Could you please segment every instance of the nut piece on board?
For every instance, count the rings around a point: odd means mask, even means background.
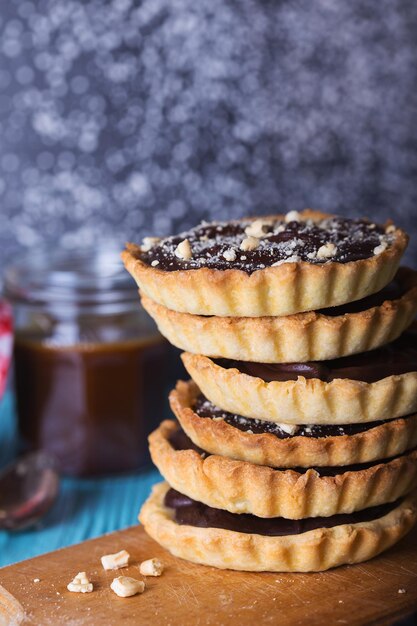
[[[143,561],[140,566],[140,573],[145,576],[160,576],[164,570],[164,566],[162,562],[155,558],[154,558]]]
[[[93,585],[87,577],[86,572],[79,572],[74,578],[67,586],[67,589],[71,592],[88,593],[93,591]]]
[[[101,557],[101,561],[102,565],[105,570],[113,570],[129,566],[128,565],[130,556],[126,550],[122,550],[117,553],[105,555]]]
[[[129,597],[143,592],[145,588],[145,582],[129,577],[123,576],[119,576],[121,577],[114,578],[110,586],[113,591],[120,597]]]

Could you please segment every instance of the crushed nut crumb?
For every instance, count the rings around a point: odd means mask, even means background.
[[[157,244],[161,241],[160,238],[156,237],[144,237],[141,248],[143,252],[147,252],[151,250],[151,248]]]
[[[320,247],[317,252],[317,257],[318,259],[329,258],[333,257],[337,252],[337,247],[334,243],[328,242]]]
[[[257,249],[259,246],[260,242],[259,238],[253,237],[254,236],[250,236],[246,238],[241,242],[240,249],[243,251],[249,251]]]
[[[399,589],[398,590],[398,594],[404,594],[406,593],[406,589],[402,588],[401,588]]]
[[[140,565],[140,573],[144,576],[159,576],[163,573],[164,567],[163,563],[159,559],[153,558],[143,561]]]
[[[130,557],[129,553],[125,550],[122,550],[117,553],[105,555],[101,557],[101,561],[102,565],[105,570],[112,570],[122,568],[128,566]]]
[[[188,239],[184,239],[183,241],[179,243],[175,250],[175,255],[179,258],[183,260],[190,260],[192,257],[192,250],[191,245]]]
[[[79,572],[74,578],[67,586],[67,589],[71,592],[88,593],[93,591],[93,585],[87,577],[86,572]]]
[[[227,262],[232,262],[236,260],[236,252],[234,249],[230,248],[223,252],[223,256]]]
[[[288,223],[294,221],[299,221],[301,220],[301,216],[299,212],[294,210],[289,212],[285,215],[285,222]]]
[[[300,261],[301,259],[302,258],[298,255],[293,255],[289,257],[276,262],[273,265],[272,263],[272,267],[279,266],[286,263],[295,263]]]
[[[33,580],[34,583],[39,583],[40,581],[40,579],[38,578],[36,578],[34,579]]]
[[[385,243],[384,241],[379,244],[381,245],[376,246],[373,251],[374,255],[378,255],[382,253],[386,250],[388,246],[386,242]]]
[[[298,425],[289,424],[285,423],[277,423],[277,425],[281,430],[290,435],[294,435],[299,429]]]
[[[145,588],[145,582],[135,579],[131,577],[123,576],[119,576],[121,577],[114,578],[110,586],[114,593],[120,597],[130,597],[143,592]]]
[[[391,234],[395,232],[396,228],[394,225],[389,225],[385,230],[385,231],[387,234]]]
[[[155,266],[159,265],[159,260],[154,260],[151,262],[151,266],[153,267],[157,267]]]
[[[250,225],[245,228],[245,234],[249,237],[260,238],[264,237],[267,233],[271,231],[272,225],[269,221],[266,221],[262,219],[258,219],[253,221]]]

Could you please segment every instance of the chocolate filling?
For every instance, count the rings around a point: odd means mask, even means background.
[[[227,412],[217,407],[201,394],[196,400],[192,410],[201,418],[221,419],[230,425],[244,432],[250,431],[251,434],[262,434],[266,433],[274,435],[280,439],[285,439],[297,436],[312,438],[317,438],[350,435],[354,435],[371,429],[392,420],[382,420],[368,423],[337,425],[332,424],[320,425],[299,425],[297,430],[293,436],[282,429],[279,424],[272,422],[252,418],[248,418]]]
[[[251,250],[241,250],[242,241],[249,236],[244,230],[251,225],[251,221],[203,224],[179,235],[166,238],[155,245],[148,251],[140,252],[140,258],[146,263],[166,271],[197,269],[204,267],[223,270],[232,268],[242,270],[249,274],[255,271],[282,262],[304,261],[314,264],[320,264],[329,261],[344,263],[368,258],[374,255],[374,250],[382,244],[390,245],[393,239],[392,235],[386,234],[384,226],[373,224],[365,220],[354,220],[338,217],[334,217],[315,222],[311,220],[295,220],[287,223],[281,220],[271,221],[265,224],[262,235],[256,248]],[[190,259],[177,258],[176,248],[185,238],[191,245],[192,255]],[[334,244],[330,257],[317,253],[321,247],[328,244]]]
[[[375,307],[381,306],[386,301],[392,301],[401,298],[406,293],[406,289],[398,280],[394,280],[377,293],[376,293],[359,300],[342,305],[319,310],[317,312],[325,315],[334,317],[349,314],[362,312]]]
[[[204,528],[219,528],[237,532],[271,536],[297,535],[318,528],[328,528],[344,524],[353,524],[366,522],[381,518],[387,514],[400,504],[401,500],[395,502],[369,508],[349,514],[339,514],[328,517],[320,517],[297,520],[291,520],[283,518],[260,518],[250,514],[234,514],[227,511],[213,508],[192,499],[170,488],[165,496],[164,503],[166,507],[174,510],[174,519],[178,524]]]
[[[224,368],[237,368],[241,373],[260,378],[266,382],[296,380],[299,376],[308,379],[319,379],[325,382],[330,382],[336,379],[351,379],[371,383],[392,375],[399,375],[411,372],[417,371],[417,330],[414,328],[407,331],[397,340],[380,348],[371,351],[332,360],[298,363],[267,364],[263,363],[236,361],[225,359],[216,359],[215,363]]]
[[[349,472],[362,471],[383,463],[387,463],[393,460],[410,454],[413,451],[411,450],[403,454],[393,457],[359,464],[355,464],[343,466],[327,466],[319,467],[315,466],[304,468],[305,467],[283,468],[272,468],[276,471],[283,471],[290,470],[304,475],[309,469],[315,470],[321,478],[327,476],[332,477]],[[168,441],[175,450],[194,450],[205,458],[211,455],[193,443],[186,433],[179,427],[176,431],[171,434]]]

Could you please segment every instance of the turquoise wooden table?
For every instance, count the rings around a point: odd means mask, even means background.
[[[39,524],[31,530],[18,532],[0,531],[0,566],[6,565],[85,540],[118,529],[137,524],[137,515],[141,505],[149,493],[151,485],[159,480],[160,476],[157,470],[151,470],[115,477],[95,479],[63,479],[59,497],[53,508]],[[0,466],[3,466],[12,459],[15,452],[15,420],[12,394],[8,392],[0,403]]]

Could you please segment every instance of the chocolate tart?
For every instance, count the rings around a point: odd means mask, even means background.
[[[417,412],[417,331],[415,325],[394,342],[369,352],[340,358],[332,361],[280,364],[265,364],[241,361],[213,360],[206,356],[183,353],[182,358],[187,371],[206,397],[214,404],[222,409],[245,417],[290,424],[340,424],[369,422],[394,418]]]
[[[340,466],[371,462],[399,455],[417,446],[417,414],[382,422],[336,426],[332,425],[299,428],[293,435],[281,429],[277,423],[254,420],[231,414],[217,408],[201,397],[199,388],[192,381],[186,382],[179,381],[169,397],[172,410],[186,433],[195,445],[213,454],[261,465],[280,468],[322,466]]]
[[[151,246],[128,245],[122,256],[126,267],[145,295],[171,310],[199,315],[248,317],[288,315],[335,306],[363,298],[380,290],[393,279],[408,241],[407,233],[390,225],[382,226],[361,220],[349,220],[307,210],[300,214],[296,213],[259,219],[249,219],[226,223],[204,224],[186,233],[159,241]],[[256,249],[242,249],[247,241],[250,247],[255,240]]]
[[[417,450],[384,462],[341,467],[294,469],[281,470],[230,459],[222,456],[206,454],[203,450],[197,448],[173,420],[165,420],[149,437],[150,451],[152,459],[166,481],[176,490],[213,508],[223,509],[233,513],[248,513],[262,518],[281,517],[288,519],[297,519],[348,513],[395,501],[417,487]]]
[[[396,339],[411,324],[417,313],[417,272],[407,268],[400,268],[394,281],[377,293],[355,302],[323,310],[278,317],[223,317],[194,315],[170,310],[142,294],[142,304],[150,316],[156,321],[159,330],[170,343],[183,350],[216,358],[220,357],[245,361],[256,361],[266,363],[325,360],[371,350]]]
[[[177,510],[164,504],[170,487],[167,483],[160,483],[154,487],[151,495],[142,507],[139,518],[150,536],[174,555],[193,562],[225,569],[252,571],[300,572],[321,571],[341,565],[363,562],[386,550],[398,541],[411,529],[417,518],[416,492],[410,495],[396,505],[386,505],[377,510],[371,509],[334,520],[328,519],[327,523],[337,524],[300,532],[300,522],[293,522],[297,534],[288,534],[288,520],[285,534],[268,535],[257,532],[244,532],[211,526],[193,525],[176,521]],[[246,525],[258,527],[257,518],[250,516],[251,520],[245,519]],[[243,518],[238,515],[222,512],[226,517]],[[198,509],[200,514],[205,510],[201,504]],[[211,508],[211,517],[217,512]],[[240,518],[236,525],[242,526]],[[301,526],[305,528],[308,524],[304,522]]]

